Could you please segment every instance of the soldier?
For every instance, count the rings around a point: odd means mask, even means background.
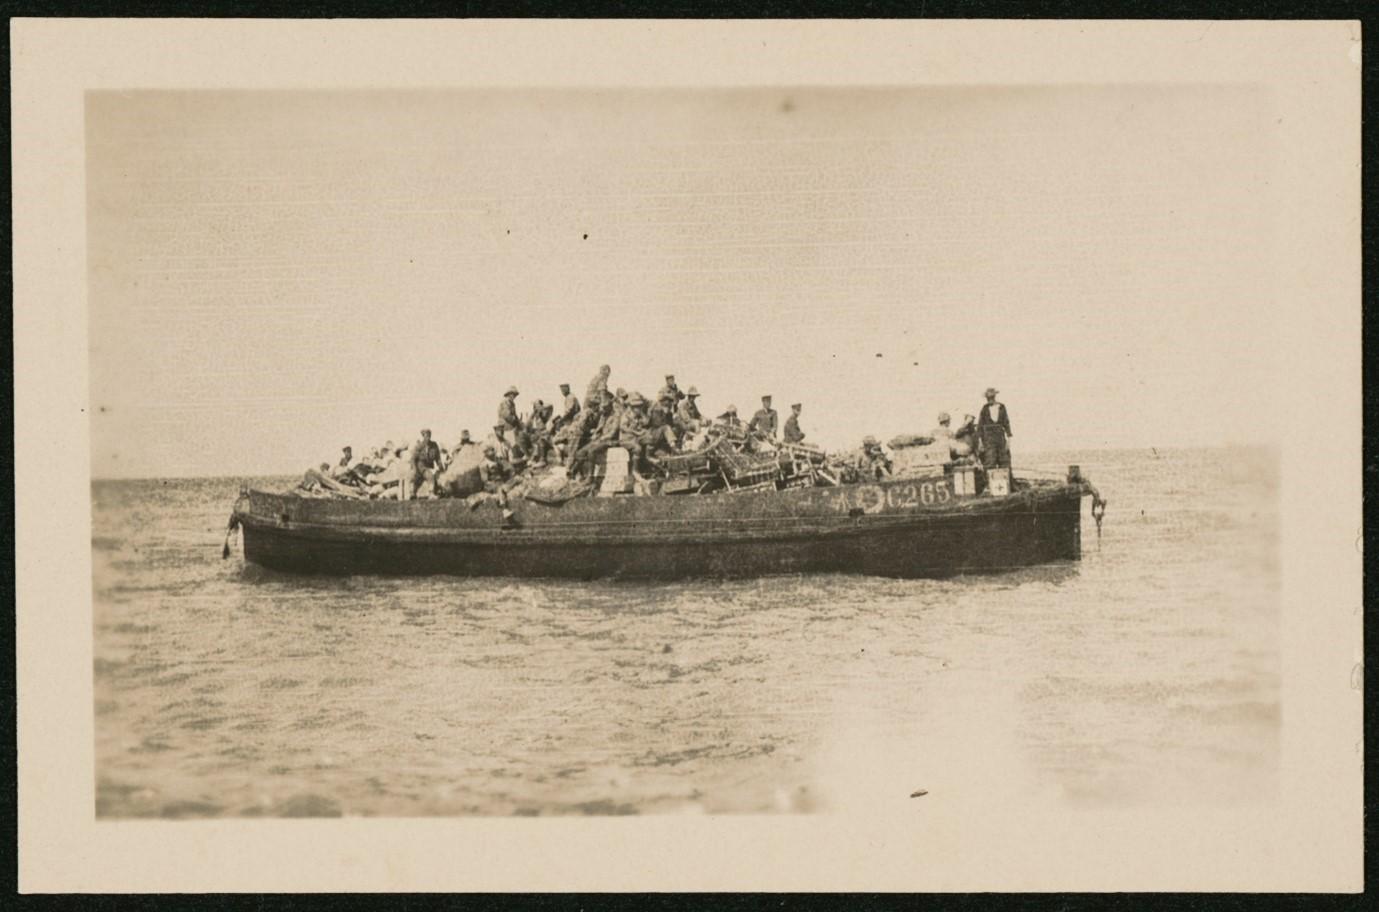
[[[483,453],[483,459],[479,465],[480,477],[486,491],[490,493],[497,493],[503,484],[513,476],[513,467],[500,454],[497,448],[492,445],[485,445]]]
[[[668,424],[653,424],[647,412],[647,401],[638,393],[634,392],[630,397],[620,419],[617,444],[629,450],[631,465],[640,472],[646,467],[648,452],[673,447],[674,437]]]
[[[645,412],[646,400],[638,393],[634,392],[628,399],[626,404],[619,417],[618,437],[619,443],[625,446],[634,445],[639,439],[648,426]]]
[[[412,485],[415,493],[420,491],[422,485],[427,482],[434,484],[435,477],[441,468],[441,454],[439,445],[431,439],[431,429],[422,429],[418,440],[412,449]]]
[[[695,433],[702,427],[703,419],[695,401],[699,395],[696,387],[691,386],[683,398],[676,406],[674,421],[675,427],[682,440],[685,436]]]
[[[552,444],[549,428],[549,420],[554,407],[546,405],[538,398],[533,404],[533,411],[526,425],[525,434],[534,459],[532,466],[538,468],[544,466]]]
[[[351,446],[345,446],[342,450],[342,458],[335,468],[329,471],[330,477],[338,481],[345,481],[347,482],[355,480],[355,472],[351,465],[353,461]]]
[[[664,399],[668,394],[671,398],[671,408],[674,409],[685,396],[678,388],[673,374],[667,374],[665,377],[665,384],[658,393],[658,401]]]
[[[485,449],[492,447],[502,459],[507,460],[511,459],[514,446],[507,441],[505,434],[507,427],[502,423],[496,423],[493,427],[493,432],[484,442]]]
[[[595,436],[606,436],[616,441],[617,430],[620,421],[622,408],[621,403],[615,394],[605,390],[602,394],[598,404],[598,410],[599,419],[595,431]]]
[[[1010,467],[1010,453],[1007,439],[1012,436],[1007,408],[996,399],[998,392],[995,388],[988,388],[984,394],[987,401],[980,411],[977,424],[979,453],[983,467]]]
[[[472,440],[469,429],[463,429],[460,438],[453,451],[453,456],[457,458],[469,447],[476,446],[476,443]]]
[[[742,421],[739,419],[737,409],[735,405],[729,405],[725,412],[718,417],[719,424],[723,427],[739,431],[743,430],[744,426]]]
[[[621,417],[627,406],[628,394],[624,388],[618,387],[612,396],[610,406],[616,421],[620,422]],[[607,394],[606,389],[603,393]]]
[[[519,483],[516,467],[500,457],[495,447],[486,445],[483,460],[479,466],[479,472],[484,491],[494,495],[502,510],[503,519],[505,523],[512,521],[514,513],[509,507],[508,491]]]
[[[571,423],[581,411],[581,406],[578,398],[572,394],[568,383],[562,383],[559,387],[563,398],[561,414],[556,416],[552,424],[552,431],[554,432]]]
[[[791,414],[787,419],[784,426],[783,435],[785,443],[794,444],[802,442],[806,435],[800,430],[798,419],[802,409],[802,403],[793,403],[791,407]]]
[[[976,452],[977,444],[976,418],[968,413],[964,417],[962,426],[954,433],[951,445],[951,452],[955,460],[970,461],[970,457]]]
[[[596,374],[587,387],[585,400],[586,406],[596,404],[600,401],[602,394],[607,391],[608,380],[611,373],[610,365],[601,365]]]
[[[652,405],[648,413],[648,426],[654,428],[671,425],[675,400],[672,393],[662,390],[657,402]]]
[[[618,417],[617,445],[629,450],[631,466],[639,467],[644,449],[641,439],[647,430],[646,401],[639,393],[634,392],[629,397]]]
[[[516,401],[519,391],[515,386],[509,386],[498,406],[497,415],[498,422],[503,426],[505,435],[509,443],[515,445],[520,445],[523,427],[517,411]]]
[[[660,424],[648,428],[643,434],[639,442],[643,459],[650,462],[655,462],[657,454],[668,453],[674,453],[678,447],[677,437],[674,428],[669,424]]]
[[[609,448],[617,445],[620,426],[621,413],[614,409],[615,398],[604,389],[596,427],[587,441],[573,454],[574,474],[588,478],[593,478],[597,456]]]
[[[569,465],[573,463],[575,453],[587,442],[592,439],[597,430],[602,417],[602,403],[598,403],[582,411],[572,420],[561,427],[554,436],[553,441],[565,465]]]
[[[765,438],[774,440],[777,428],[777,413],[771,406],[772,397],[766,394],[762,399],[762,408],[756,412],[749,426],[749,430]]]
[[[862,452],[859,468],[864,479],[871,480],[880,480],[890,475],[891,469],[891,462],[886,456],[878,441],[873,436],[869,435],[864,438],[862,445]]]
[[[940,412],[937,417],[938,426],[931,430],[930,435],[936,442],[953,438],[953,433],[950,428],[951,418],[947,412]]]

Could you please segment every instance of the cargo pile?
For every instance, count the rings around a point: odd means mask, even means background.
[[[653,403],[634,391],[607,389],[611,368],[603,366],[588,385],[583,401],[571,394],[569,384],[561,384],[562,398],[548,405],[537,399],[525,416],[517,409],[518,389],[510,386],[499,403],[493,431],[480,445],[464,430],[455,446],[443,449],[424,428],[417,442],[399,447],[390,441],[356,462],[349,446],[336,466],[324,464],[307,472],[296,492],[304,496],[373,499],[466,498],[472,507],[492,499],[505,507],[512,496],[553,504],[588,495],[699,495],[831,486],[891,476],[951,471],[953,465],[1008,457],[1009,419],[989,389],[980,425],[970,415],[958,432],[949,432],[946,412],[931,435],[903,435],[890,440],[890,454],[870,435],[857,451],[832,455],[805,440],[799,422],[803,405],[794,403],[782,430],[768,394],[749,423],[740,420],[733,405],[712,422],[700,413],[696,388],[681,392],[670,374]],[[998,429],[1000,446],[984,443]]]

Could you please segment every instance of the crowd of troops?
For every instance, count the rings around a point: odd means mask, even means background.
[[[560,398],[548,404],[537,398],[525,417],[518,408],[519,389],[511,385],[501,397],[491,434],[477,443],[465,429],[454,447],[442,448],[425,428],[416,442],[399,446],[390,441],[356,461],[351,447],[345,446],[339,464],[308,471],[301,487],[367,496],[401,493],[405,497],[446,496],[445,474],[450,465],[476,465],[484,490],[502,496],[527,472],[552,464],[562,465],[570,479],[593,479],[600,456],[614,446],[627,449],[632,468],[642,475],[656,475],[663,458],[705,446],[716,430],[741,440],[746,451],[771,450],[779,443],[801,445],[806,437],[800,425],[802,403],[794,403],[782,424],[768,394],[761,397],[761,407],[745,422],[733,404],[711,421],[701,412],[697,388],[680,389],[674,375],[668,375],[653,401],[622,388],[609,389],[610,366],[602,365],[580,397],[566,384],[560,384]],[[977,458],[985,465],[1009,465],[1010,418],[992,388],[978,418],[968,415],[958,431],[949,431],[950,417],[942,412],[931,438],[952,440],[954,459]],[[860,448],[839,463],[844,481],[886,477],[892,464],[877,439],[868,435]]]

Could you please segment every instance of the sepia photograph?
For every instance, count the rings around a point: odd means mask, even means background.
[[[212,823],[258,828],[286,819],[389,824],[646,820],[662,835],[705,819],[771,827],[907,819],[932,839],[1005,816],[1271,818],[1297,786],[1287,761],[1288,581],[1298,448],[1358,447],[1359,425],[1338,438],[1292,408],[1299,375],[1325,369],[1326,354],[1303,346],[1281,266],[1291,240],[1293,148],[1277,130],[1293,104],[1267,82],[1242,80],[835,80],[565,84],[172,85],[141,81],[80,87],[82,370],[89,612],[87,815],[98,829],[157,823],[163,841]],[[1327,305],[1358,331],[1358,297]]]
[[[1253,319],[1267,294],[1267,100],[1251,88],[1187,88],[91,93],[87,103],[97,816],[751,813],[821,811],[871,790],[907,797],[935,776],[996,760],[1050,798],[1075,802],[1260,801],[1278,786],[1278,460],[1267,432],[1270,321]],[[859,782],[828,768],[830,754],[859,739],[893,767]],[[930,740],[956,705],[994,718],[975,743]],[[1226,341],[1262,352],[1222,373],[1217,353]],[[1187,407],[1209,387],[1225,409]]]

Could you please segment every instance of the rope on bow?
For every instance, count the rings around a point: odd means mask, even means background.
[[[1096,524],[1098,540],[1100,540],[1102,531],[1102,524],[1108,502],[1099,493],[1096,488],[1088,484],[1093,499],[1091,509],[1091,515]]]
[[[239,519],[237,513],[232,513],[228,525],[225,539],[222,551],[222,559],[228,559],[231,553],[230,542],[231,537],[239,526]]]

